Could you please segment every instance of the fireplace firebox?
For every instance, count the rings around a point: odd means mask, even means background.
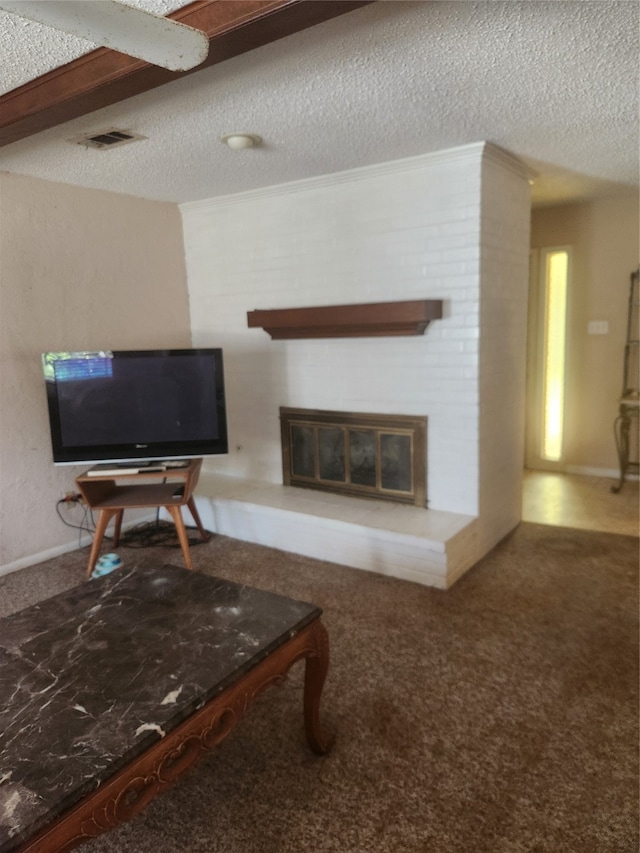
[[[283,484],[344,494],[389,500],[426,507],[426,417],[314,410],[280,407]]]

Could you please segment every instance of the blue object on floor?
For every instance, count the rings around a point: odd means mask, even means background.
[[[110,553],[100,557],[97,562],[96,566],[91,574],[91,578],[97,578],[107,574],[118,568],[122,567],[123,563],[120,557],[115,553]]]

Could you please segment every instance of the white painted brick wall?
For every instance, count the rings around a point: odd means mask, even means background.
[[[492,500],[511,474],[499,474],[490,449],[480,452],[480,438],[502,404],[497,399],[485,413],[481,393],[503,369],[504,344],[481,348],[481,335],[505,336],[505,326],[489,306],[495,301],[501,315],[510,302],[500,294],[512,273],[495,272],[505,258],[518,277],[528,255],[519,230],[530,209],[522,194],[523,177],[497,159],[487,166],[486,145],[477,145],[241,195],[182,206],[194,346],[223,346],[225,355],[231,451],[228,457],[206,462],[209,471],[281,483],[278,406],[288,406],[427,415],[428,419],[428,491],[430,508],[475,515],[481,511],[480,477],[484,465],[492,476],[483,495]],[[444,299],[444,318],[431,324],[425,335],[413,338],[349,339],[273,342],[263,330],[247,328],[246,314],[249,310],[414,299]],[[502,409],[516,409],[511,379],[504,386]],[[489,246],[481,244],[481,209],[491,213],[482,233]],[[492,446],[499,446],[510,429],[506,424]],[[487,295],[480,292],[487,276]],[[509,245],[517,231],[517,246]]]
[[[479,387],[480,401],[480,504],[479,545],[482,553],[488,551],[516,525],[521,517],[522,470],[524,465],[524,436],[528,263],[530,235],[530,188],[521,171],[506,168],[499,157],[494,159],[489,151],[483,163],[483,178],[481,232],[482,236]]]

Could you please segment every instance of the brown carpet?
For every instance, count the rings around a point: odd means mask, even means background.
[[[331,639],[331,666],[323,697],[323,720],[338,734],[332,753],[319,759],[307,749],[302,726],[302,664],[295,665],[285,686],[264,692],[229,738],[135,820],[81,848],[89,853],[292,853],[326,851],[337,853],[515,853],[636,853],[638,843],[638,539],[524,523],[447,593],[218,536],[192,551],[196,569],[319,604]],[[88,554],[85,549],[0,578],[0,614],[12,612],[80,582]],[[150,559],[181,564],[181,551],[159,546],[145,550],[118,550],[128,567]]]

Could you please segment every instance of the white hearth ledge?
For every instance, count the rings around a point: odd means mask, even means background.
[[[477,517],[380,501],[356,498],[203,472],[196,490],[196,503],[204,526],[212,532],[302,555],[444,589],[448,588],[477,561]]]

